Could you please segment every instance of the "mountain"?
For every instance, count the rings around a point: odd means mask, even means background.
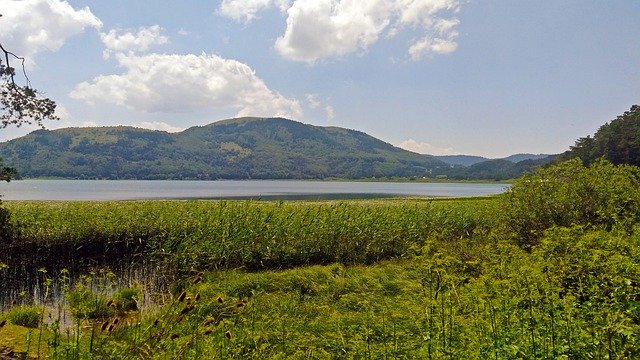
[[[640,106],[633,105],[630,110],[608,123],[606,123],[599,128],[593,137],[589,136],[578,139],[572,147],[560,157],[561,160],[578,157],[588,164],[599,158],[603,157],[615,164],[627,164],[640,166]]]
[[[516,163],[527,160],[540,160],[546,158],[550,156],[549,154],[528,154],[524,153],[522,154],[517,154],[511,155],[507,157],[499,159],[491,159],[484,157],[480,156],[466,155],[445,155],[433,156],[436,158],[448,164],[455,165],[459,165],[468,167],[482,162],[498,160],[505,160],[515,164]]]
[[[16,168],[22,177],[40,177],[126,179],[318,179],[331,177],[356,178],[399,176],[424,176],[447,165],[435,158],[414,153],[395,147],[362,132],[335,127],[319,127],[281,118],[239,118],[216,122],[207,126],[193,127],[176,134],[122,126],[112,127],[70,128],[54,130],[37,130],[23,137],[0,144],[0,155],[6,164]]]
[[[434,156],[438,159],[446,163],[451,165],[470,166],[481,162],[491,160],[484,157],[479,156],[465,155],[440,155],[438,156]]]
[[[536,168],[553,162],[557,155],[548,155],[544,157],[536,159],[527,159],[515,163],[506,159],[497,159],[480,162],[467,167],[453,167],[442,173],[449,178],[455,180],[494,180],[499,181],[513,179],[519,177],[528,172],[532,171]]]
[[[503,159],[509,161],[513,163],[518,163],[527,160],[542,160],[552,155],[548,154],[533,154],[523,153],[521,154],[515,154],[501,159]]]

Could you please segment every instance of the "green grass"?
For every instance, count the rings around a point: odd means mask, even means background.
[[[121,299],[112,308],[128,299],[137,305],[98,316],[78,316],[71,327],[56,329],[55,316],[31,332],[19,327],[0,328],[0,338],[10,330],[12,340],[6,346],[32,353],[34,334],[42,332],[52,359],[218,358],[279,359],[611,359],[640,358],[640,237],[639,228],[608,229],[591,226],[551,227],[529,248],[520,248],[504,226],[500,199],[422,200],[391,200],[296,202],[210,201],[89,202],[6,202],[21,233],[6,249],[16,252],[30,248],[24,244],[37,244],[51,250],[84,248],[97,244],[140,244],[147,255],[170,254],[170,265],[182,275],[156,303],[145,302],[145,285],[116,293],[110,281],[100,285],[99,278],[82,280],[91,287],[69,286],[61,303],[69,312],[78,288],[86,292],[81,298]]]
[[[435,237],[452,239],[468,237],[477,232],[486,232],[492,226],[487,220],[495,211],[497,203],[494,199],[476,200],[382,200],[306,202],[200,201],[84,202],[5,202],[20,235],[11,244],[18,251],[26,243],[48,248],[49,253],[68,252],[69,248],[123,248],[125,253],[136,247],[150,254],[169,254],[178,267],[200,269],[245,267],[253,269],[276,268],[337,262],[346,263],[371,263],[405,254],[411,246],[423,243],[425,239]]]

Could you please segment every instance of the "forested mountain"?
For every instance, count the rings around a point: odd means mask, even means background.
[[[446,163],[451,165],[468,166],[474,165],[474,164],[490,160],[491,159],[480,156],[466,155],[437,155],[436,158]]]
[[[568,152],[564,153],[561,157],[563,159],[578,157],[588,164],[601,157],[603,157],[615,164],[628,164],[640,166],[640,106],[634,105],[622,115],[600,127],[593,137],[589,136],[578,139]]]
[[[467,167],[456,167],[448,169],[446,172],[447,177],[454,180],[505,180],[517,178],[528,172],[532,172],[536,168],[553,162],[556,157],[555,155],[546,155],[545,157],[534,159],[528,159],[517,162],[513,162],[505,159],[497,159],[480,162]]]
[[[116,127],[73,128],[53,130],[37,130],[23,137],[0,144],[0,154],[5,164],[17,168],[21,177],[41,177],[125,179],[286,179],[325,178],[329,177],[354,178],[397,176],[426,176],[430,172],[447,165],[433,157],[416,154],[396,147],[358,131],[334,127],[318,127],[280,118],[239,118],[214,123],[206,126],[193,127],[176,134],[122,126]]]
[[[488,161],[505,160],[515,164],[516,163],[527,160],[541,160],[546,158],[550,156],[549,154],[527,154],[523,153],[521,154],[517,154],[511,155],[507,157],[498,159],[492,159],[480,156],[466,155],[442,155],[434,156],[438,159],[448,164],[454,165],[469,166]]]

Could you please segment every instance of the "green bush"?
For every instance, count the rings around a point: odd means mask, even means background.
[[[72,314],[77,319],[96,319],[105,318],[112,315],[113,311],[109,306],[107,298],[104,294],[95,292],[88,286],[81,283],[78,283],[74,289],[66,294],[66,298]]]
[[[31,306],[18,306],[10,309],[8,313],[7,318],[12,324],[32,328],[37,328],[39,325],[42,318],[42,308],[35,307]]]
[[[580,225],[610,230],[616,226],[629,230],[640,218],[640,170],[636,167],[624,165],[615,166],[605,160],[599,160],[588,167],[583,166],[579,159],[574,159],[539,170],[516,181],[513,185],[502,197],[502,212],[507,229],[516,236],[517,241],[524,249],[529,249],[539,241],[545,231],[555,226],[565,226]]]
[[[141,295],[140,290],[135,288],[126,287],[118,290],[114,294],[112,298],[114,304],[116,309],[120,312],[133,311],[138,310],[138,302],[137,302]]]

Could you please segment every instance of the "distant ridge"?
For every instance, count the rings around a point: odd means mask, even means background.
[[[523,153],[519,154],[515,154],[504,158],[493,159],[480,156],[466,155],[443,155],[433,156],[438,159],[448,164],[455,165],[467,166],[471,166],[485,161],[498,160],[505,160],[514,163],[516,163],[527,160],[540,160],[546,158],[550,156],[550,154],[534,154]]]
[[[178,133],[170,133],[124,126],[108,127],[71,128],[53,130],[38,130],[20,138],[0,144],[0,154],[5,164],[16,168],[22,177],[51,177],[81,179],[297,179],[398,177],[422,177],[449,165],[431,156],[425,156],[401,149],[359,131],[333,127],[313,126],[282,118],[247,118],[225,120],[204,126],[193,127]]]

